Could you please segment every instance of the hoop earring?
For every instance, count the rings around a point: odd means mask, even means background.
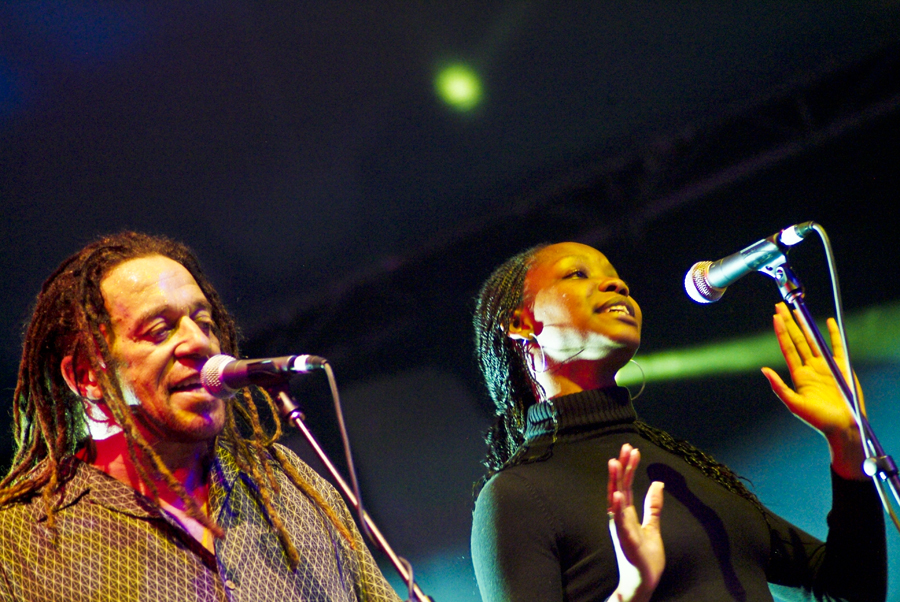
[[[646,376],[641,366],[633,359],[629,360],[629,362],[634,364],[638,368],[641,373],[642,377],[642,383],[640,388],[637,394],[631,397],[632,401],[638,398],[644,391],[646,384]]]

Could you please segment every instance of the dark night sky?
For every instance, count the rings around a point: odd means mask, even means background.
[[[289,321],[299,308],[330,308],[329,320],[345,330],[321,328],[315,349],[284,348],[278,353],[333,352],[364,482],[400,551],[409,550],[426,579],[454,571],[463,575],[457,600],[475,599],[466,557],[468,487],[479,472],[480,434],[489,419],[472,369],[467,312],[475,286],[510,251],[549,239],[577,238],[598,244],[638,290],[649,322],[643,350],[648,352],[765,329],[775,291],[758,280],[737,286],[727,301],[708,308],[693,306],[680,291],[680,278],[694,261],[721,257],[793,223],[814,219],[826,227],[835,247],[848,311],[897,300],[898,111],[894,108],[711,190],[682,198],[600,194],[602,184],[571,185],[592,166],[648,152],[721,123],[881,52],[897,54],[900,2],[618,2],[420,3],[280,2],[12,1],[0,5],[0,271],[0,387],[11,397],[20,344],[20,328],[41,282],[61,260],[96,235],[128,228],[169,235],[191,245],[242,325],[250,348],[262,348],[261,335]],[[486,98],[474,112],[462,114],[447,108],[435,97],[432,81],[437,69],[451,61],[469,62],[483,78]],[[807,243],[795,253],[817,311],[831,312],[819,245]],[[761,119],[722,148],[749,144],[781,125],[774,119]],[[709,403],[752,386],[743,380],[705,383],[718,391]],[[360,294],[368,287],[397,293],[396,309]],[[521,218],[526,196],[547,208],[547,220]],[[561,192],[542,192],[541,184],[573,173]],[[690,429],[691,418],[669,411],[674,428]],[[707,446],[718,443],[708,429],[691,433]],[[646,410],[665,421],[667,409],[651,400]],[[449,560],[435,560],[435,550],[451,550]],[[673,394],[666,384],[655,399]]]

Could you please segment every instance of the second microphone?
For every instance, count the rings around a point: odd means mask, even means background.
[[[238,360],[230,355],[220,354],[208,359],[201,371],[201,384],[206,391],[217,397],[228,397],[238,390],[250,385],[265,387],[282,385],[295,375],[324,367],[327,362],[325,358],[312,355],[298,355],[269,358]]]

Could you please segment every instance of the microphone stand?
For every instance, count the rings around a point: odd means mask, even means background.
[[[297,404],[291,397],[285,388],[276,388],[281,411],[286,420],[299,429],[318,457],[338,484],[344,495],[356,511],[360,512],[360,502],[353,490],[341,475],[317,441],[304,422],[305,416]],[[367,512],[362,509],[361,517],[362,523],[361,527],[387,556],[405,584],[409,586],[410,598],[419,602],[433,602],[431,598],[425,595],[413,579],[412,569],[408,562],[398,556],[392,549]]]
[[[863,467],[866,474],[873,478],[878,477],[889,484],[895,499],[900,503],[900,479],[897,467],[892,458],[885,453],[871,426],[854,401],[856,398],[830,352],[820,331],[814,321],[805,303],[802,285],[787,263],[787,259],[783,253],[780,257],[764,266],[759,271],[775,279],[783,299],[797,310],[795,314],[806,332],[811,333],[820,354],[826,361],[841,391],[857,420],[863,436],[863,444],[867,457]],[[894,517],[883,495],[881,500],[889,514]],[[847,342],[843,341],[846,350]]]

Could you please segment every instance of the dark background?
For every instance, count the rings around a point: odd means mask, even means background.
[[[506,256],[541,241],[580,240],[602,249],[630,284],[645,313],[644,341],[639,357],[761,333],[767,330],[778,289],[762,276],[750,275],[713,306],[697,306],[682,293],[683,274],[696,260],[720,258],[794,223],[813,220],[824,226],[833,244],[847,314],[875,311],[874,336],[855,340],[872,423],[890,453],[900,419],[894,406],[900,349],[895,307],[900,295],[897,262],[900,106],[900,2],[689,3],[655,2],[479,3],[135,2],[12,1],[0,6],[0,384],[11,400],[24,322],[39,285],[61,260],[97,235],[128,228],[172,236],[192,246],[243,328],[245,356],[319,353],[334,366],[368,508],[397,552],[411,559],[424,590],[440,601],[478,600],[467,549],[471,501],[490,413],[473,361],[469,317],[478,285]],[[821,536],[828,502],[827,451],[822,439],[786,414],[755,371],[683,380],[650,380],[637,408],[644,417],[715,453],[748,476],[767,505]],[[475,110],[464,114],[446,106],[434,94],[433,79],[441,65],[465,61],[481,75],[486,96]],[[790,255],[817,318],[834,312],[821,242],[809,238]],[[340,465],[335,420],[324,378],[315,373],[297,383],[313,430]],[[309,458],[305,444],[293,435],[287,443]],[[0,447],[5,465],[12,450],[8,436]]]

